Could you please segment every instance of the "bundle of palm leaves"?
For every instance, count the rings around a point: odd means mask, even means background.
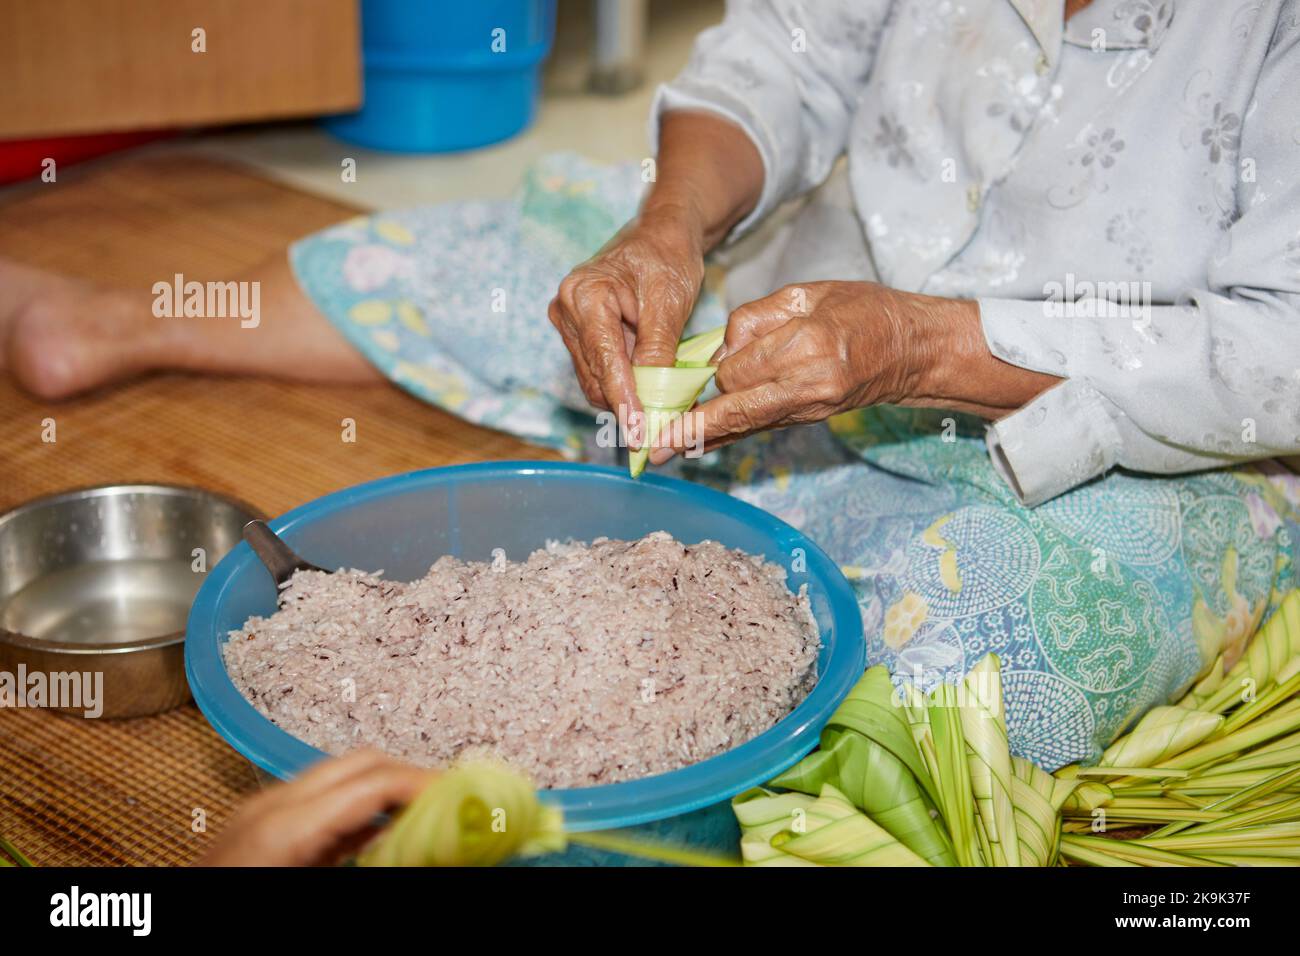
[[[1050,866],[1064,862],[1092,865],[1288,865],[1300,862],[1300,591],[1285,599],[1236,665],[1226,672],[1220,663],[1176,705],[1154,708],[1107,750],[1096,767],[1071,766],[1051,774],[1009,753],[997,658],[989,654],[958,685],[942,684],[926,694],[909,685],[896,690],[883,666],[870,668],[824,729],[819,749],[766,786],[738,795],[732,804],[742,829],[741,855],[750,865],[871,865]]]

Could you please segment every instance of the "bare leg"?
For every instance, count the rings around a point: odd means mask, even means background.
[[[259,375],[308,382],[350,384],[378,382],[383,377],[344,339],[299,290],[283,254],[268,260],[237,280],[260,283],[260,321],[256,327],[243,328],[239,318],[155,317],[152,290],[111,289],[76,281],[0,259],[0,369],[7,368],[20,385],[41,398],[59,399],[147,372],[172,369],[202,373]]]

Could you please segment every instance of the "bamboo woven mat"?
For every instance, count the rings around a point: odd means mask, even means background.
[[[446,415],[387,385],[340,389],[245,379],[157,376],[67,402],[43,403],[22,394],[0,372],[0,511],[34,496],[94,483],[161,482],[197,485],[236,496],[272,516],[336,489],[390,474],[471,460],[552,457],[550,453]],[[256,781],[250,765],[215,735],[192,703],[165,715],[124,721],[87,721],[40,711],[0,710],[0,832],[41,865],[180,865],[196,859]],[[60,173],[58,183],[25,188],[0,203],[0,255],[70,275],[113,284],[150,284],[177,271],[195,277],[229,277],[276,253],[300,236],[355,214],[357,209],[300,192],[226,165],[190,157],[123,158]],[[356,420],[356,443],[341,442],[340,422],[346,417]],[[43,418],[57,420],[57,443],[40,441]]]

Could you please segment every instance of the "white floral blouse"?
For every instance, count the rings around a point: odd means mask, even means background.
[[[658,94],[653,118],[675,107],[713,109],[743,126],[762,155],[767,175],[760,204],[732,235],[739,237],[783,202],[808,192],[826,179],[838,157],[847,153],[850,187],[875,276],[902,290],[979,299],[987,342],[998,358],[1066,379],[988,430],[993,459],[1025,504],[1037,504],[1118,465],[1146,472],[1175,473],[1300,451],[1300,3],[1295,0],[1097,0],[1063,23],[1063,0],[765,0],[730,3],[724,23],[701,34],[688,68]],[[812,237],[800,252],[811,265],[835,256]]]

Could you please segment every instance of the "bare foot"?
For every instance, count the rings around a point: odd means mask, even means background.
[[[57,400],[138,374],[149,366],[141,361],[146,355],[139,343],[140,309],[148,309],[148,300],[143,301],[119,290],[106,289],[72,280],[60,279],[20,309],[14,319],[9,333],[7,366],[19,385],[41,399]]]
[[[37,297],[71,281],[31,266],[0,257],[0,371],[7,367],[7,347],[12,328],[19,314]]]
[[[31,269],[0,259],[0,369],[7,368],[22,387],[46,401],[60,399],[151,371],[171,369],[205,373],[254,375],[327,384],[365,384],[382,382],[382,376],[358,353],[299,290],[283,257],[275,257],[247,275],[246,281],[260,285],[261,315],[257,326],[244,328],[238,318],[159,318],[153,314],[153,292],[105,288]]]

